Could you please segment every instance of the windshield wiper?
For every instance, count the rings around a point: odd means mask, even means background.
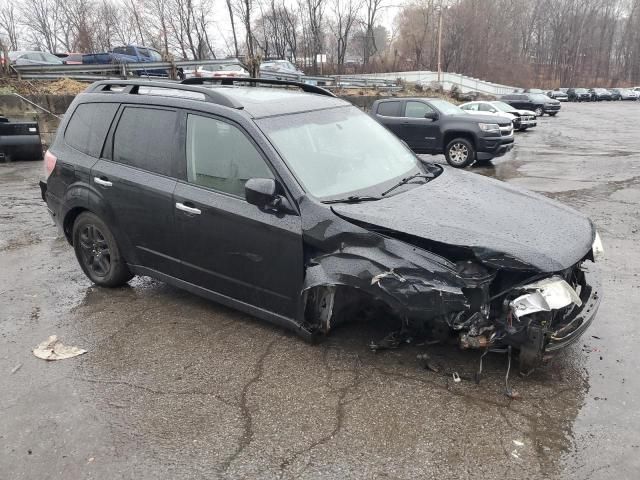
[[[380,197],[370,196],[358,196],[354,196],[350,196],[346,198],[326,200],[321,202],[325,204],[342,203],[357,203],[365,201],[371,201],[380,200]]]
[[[392,191],[401,186],[406,184],[412,180],[418,178],[422,178],[428,181],[434,178],[434,175],[421,173],[416,173],[416,174],[406,177],[402,179],[396,184],[381,194],[381,196],[385,196]]]

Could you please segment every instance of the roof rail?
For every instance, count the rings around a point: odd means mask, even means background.
[[[181,83],[169,80],[158,81],[136,80],[105,80],[95,82],[88,87],[86,93],[110,93],[139,94],[140,87],[145,87],[172,90],[178,90],[202,94],[206,101],[231,108],[242,109],[243,106],[221,92],[210,89]],[[123,87],[121,91],[115,90],[111,87]]]
[[[185,85],[202,85],[206,83],[218,83],[222,85],[232,85],[235,83],[244,83],[289,86],[295,86],[307,93],[313,93],[327,96],[336,97],[336,95],[324,88],[300,82],[286,80],[282,80],[258,78],[230,77],[213,77],[211,78],[196,77],[187,79],[181,81],[180,84]]]

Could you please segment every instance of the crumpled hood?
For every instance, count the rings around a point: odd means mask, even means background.
[[[444,244],[470,248],[478,259],[490,267],[520,270],[536,270],[542,272],[556,272],[570,267],[579,261],[590,251],[595,233],[594,226],[588,218],[567,206],[544,197],[477,174],[446,168],[441,175],[428,183],[379,201],[333,205],[334,212],[348,220],[356,221]]]

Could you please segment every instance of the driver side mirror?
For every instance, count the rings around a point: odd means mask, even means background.
[[[428,111],[425,115],[425,118],[434,121],[438,119],[438,113],[433,111],[429,112]]]
[[[497,110],[493,108],[488,111],[491,113],[496,113],[497,111]]]

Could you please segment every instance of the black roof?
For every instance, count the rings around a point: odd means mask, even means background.
[[[87,89],[86,93],[102,93],[165,96],[173,99],[198,100],[244,111],[254,118],[260,118],[350,105],[350,103],[336,97],[330,92],[320,87],[294,82],[254,79],[191,79],[183,82],[139,80],[109,80],[96,82]],[[285,88],[261,87],[260,84],[272,85]],[[295,87],[304,91],[290,88]]]

